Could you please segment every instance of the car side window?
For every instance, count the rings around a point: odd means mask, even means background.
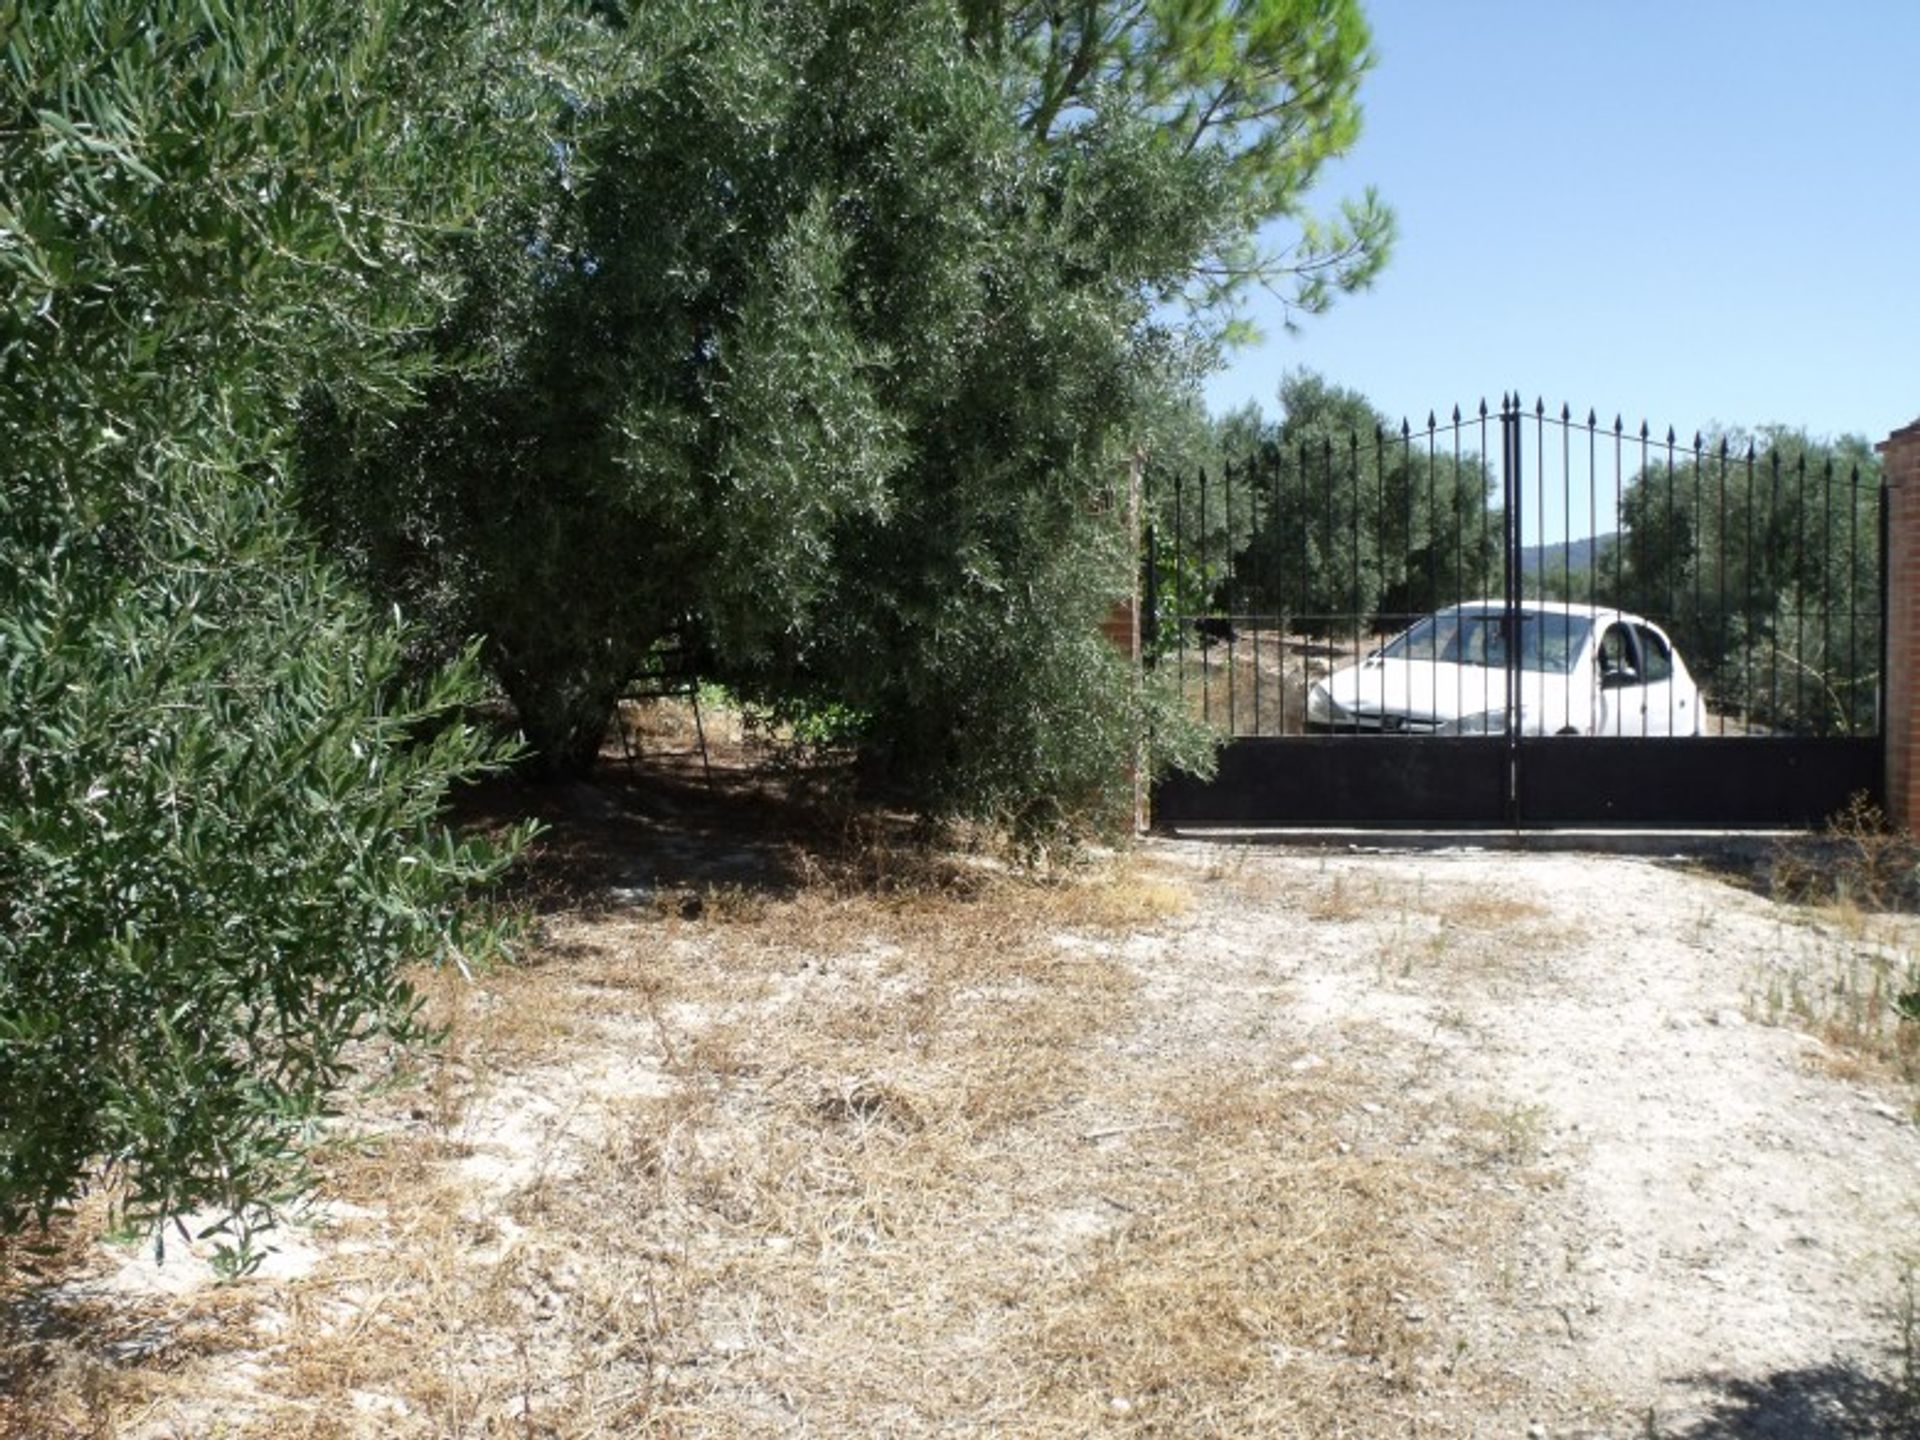
[[[1635,630],[1641,656],[1641,679],[1650,684],[1672,679],[1673,665],[1669,648],[1658,633],[1645,626],[1636,626]]]
[[[1602,678],[1634,672],[1636,668],[1634,650],[1628,627],[1623,624],[1614,624],[1607,629],[1602,638],[1599,650],[1599,667]]]

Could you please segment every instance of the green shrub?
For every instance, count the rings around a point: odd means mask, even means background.
[[[129,1219],[150,1220],[204,1205],[240,1219],[301,1185],[300,1146],[340,1082],[351,1042],[376,1034],[407,1039],[418,1027],[407,962],[483,954],[498,936],[463,920],[461,895],[499,872],[506,851],[450,837],[436,819],[447,784],[492,762],[488,741],[453,715],[472,692],[470,666],[413,691],[398,683],[401,631],[377,620],[292,541],[261,491],[219,485],[156,510],[129,552],[96,535],[42,547],[0,508],[0,565],[8,575],[0,617],[0,1127],[0,1230],[47,1220],[105,1169],[122,1182]]]
[[[211,1206],[240,1228],[301,1184],[299,1153],[360,1037],[412,1034],[418,1018],[403,976],[410,962],[480,954],[497,937],[462,921],[460,895],[495,874],[509,852],[450,840],[434,819],[448,785],[497,758],[453,716],[474,689],[470,662],[412,690],[398,679],[404,629],[356,600],[308,549],[286,516],[286,438],[303,396],[323,387],[384,408],[407,404],[426,372],[407,344],[452,301],[444,252],[524,164],[551,164],[535,104],[510,103],[520,6],[413,0],[319,0],[291,7],[217,0],[0,0],[0,1232],[44,1221],[108,1173],[133,1220]]]

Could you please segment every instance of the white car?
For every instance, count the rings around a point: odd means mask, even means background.
[[[1561,602],[1527,601],[1518,609],[1519,733],[1527,735],[1694,736],[1703,732],[1698,688],[1663,630],[1639,616],[1614,609]],[[1452,735],[1503,734],[1507,724],[1509,647],[1515,627],[1501,601],[1468,602],[1436,612],[1394,637],[1360,664],[1341,669],[1310,687],[1306,717],[1309,731]]]

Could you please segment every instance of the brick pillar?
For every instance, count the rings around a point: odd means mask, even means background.
[[[1887,495],[1887,607],[1886,672],[1883,681],[1886,810],[1891,823],[1910,834],[1920,835],[1920,698],[1915,689],[1920,680],[1920,420],[1894,433],[1877,448],[1883,456]]]

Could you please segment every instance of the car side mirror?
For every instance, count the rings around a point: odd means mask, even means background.
[[[1601,680],[1601,689],[1608,690],[1631,687],[1640,684],[1639,677],[1636,671],[1629,667],[1603,673]]]

